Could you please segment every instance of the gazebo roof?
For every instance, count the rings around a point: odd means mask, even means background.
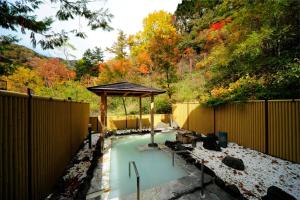
[[[119,83],[114,83],[110,84],[100,85],[92,87],[88,87],[87,89],[92,92],[98,95],[99,97],[102,94],[106,93],[107,96],[133,96],[137,97],[142,96],[142,97],[152,95],[156,95],[161,94],[166,92],[163,90],[158,89],[137,84],[133,83],[125,82],[117,82]]]

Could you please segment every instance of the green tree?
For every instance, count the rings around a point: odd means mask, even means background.
[[[38,20],[36,15],[33,13],[43,4],[47,1],[33,0],[19,1],[21,0],[11,1],[4,0],[0,2],[0,27],[14,31],[20,28],[21,32],[24,33],[30,30],[30,39],[34,47],[37,43],[35,35],[37,34],[43,37],[38,42],[43,49],[52,49],[55,47],[60,46],[68,40],[70,33],[78,37],[85,38],[86,34],[78,29],[74,29],[67,32],[64,29],[60,32],[51,32],[51,28],[54,18],[50,16],[42,20]],[[89,1],[53,0],[50,3],[57,4],[59,8],[56,13],[56,19],[60,21],[67,21],[75,18],[76,17],[84,17],[87,21],[87,25],[93,30],[100,28],[105,30],[109,30],[113,29],[108,25],[112,16],[106,9],[92,10],[88,8]]]
[[[107,47],[107,51],[113,54],[115,54],[115,59],[119,60],[121,59],[125,59],[127,57],[127,53],[126,50],[128,46],[127,38],[125,33],[121,30],[119,30],[117,41],[113,43],[112,47],[108,48]]]
[[[199,19],[202,15],[206,13],[208,9],[212,9],[213,7],[223,1],[219,0],[184,0],[179,4],[178,4],[177,8],[174,14],[176,25],[177,30],[182,33],[189,32],[191,31],[195,19]]]
[[[75,64],[76,77],[77,79],[81,79],[82,76],[87,75],[93,76],[96,77],[99,75],[99,64],[103,62],[104,61],[103,56],[103,52],[100,47],[96,47],[93,49],[87,49],[83,55],[83,58],[77,61]]]

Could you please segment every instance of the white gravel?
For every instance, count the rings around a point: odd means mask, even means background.
[[[268,187],[273,185],[278,187],[300,200],[300,164],[293,163],[288,161],[273,157],[248,148],[245,148],[234,143],[229,143],[227,148],[222,148],[221,152],[207,150],[202,147],[202,142],[198,142],[197,147],[192,151],[195,155],[204,160],[206,166],[213,170],[221,179],[228,183],[236,185],[244,196],[249,199],[259,199],[263,196],[266,195]],[[236,170],[227,166],[221,162],[226,155],[242,159],[245,166],[245,171]]]

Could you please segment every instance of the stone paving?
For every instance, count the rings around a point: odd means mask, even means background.
[[[204,196],[201,195],[201,191],[199,189],[201,185],[201,176],[200,172],[197,168],[192,165],[184,165],[187,170],[191,172],[190,175],[169,182],[150,189],[145,190],[141,192],[141,200],[167,200],[171,199],[190,200],[202,199],[207,200],[232,200],[236,199],[214,184],[213,182],[205,187],[204,192]],[[121,200],[129,200],[136,199],[136,193],[133,193],[127,196],[119,198]],[[204,182],[206,183],[212,181],[212,177],[204,173]],[[195,191],[190,193],[187,192],[195,188],[199,188]],[[188,194],[182,194],[186,192]]]

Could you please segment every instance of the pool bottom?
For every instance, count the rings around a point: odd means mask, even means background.
[[[144,135],[142,136],[127,136],[116,138],[112,138],[112,146],[110,158],[110,172],[109,179],[111,191],[109,197],[111,199],[113,198],[126,196],[132,193],[136,192],[136,177],[133,171],[131,178],[129,178],[128,169],[128,165],[130,161],[135,161],[140,175],[140,187],[142,191],[156,186],[188,175],[184,169],[178,166],[173,167],[170,154],[167,153],[158,149],[145,148],[150,140],[150,135]],[[155,135],[155,142],[159,143],[163,143],[167,140],[175,140],[175,132],[170,132],[168,133],[160,133]]]

